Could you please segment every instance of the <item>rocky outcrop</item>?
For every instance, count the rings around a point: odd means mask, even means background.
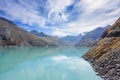
[[[120,18],[114,23],[116,24],[114,24],[103,33],[102,38],[109,37],[120,37]]]
[[[94,69],[104,80],[120,80],[120,33],[119,35],[120,31],[120,17],[113,25],[104,32],[101,38],[95,46],[83,56],[84,58],[85,59],[91,62]]]
[[[94,68],[96,72],[98,72],[101,77],[105,80],[120,80],[120,49],[117,49],[113,51],[109,53],[110,54],[103,59],[99,61],[97,61],[97,62],[92,65],[94,65],[93,68]]]
[[[0,46],[57,46],[57,44],[51,41],[46,40],[39,37],[35,36],[32,34],[24,30],[16,25],[12,22],[4,18],[1,18],[0,16]]]
[[[106,25],[108,26],[96,28],[95,30],[89,32],[82,37],[76,45],[77,46],[82,46],[89,47],[93,47],[97,42],[100,38],[102,34],[110,25]]]

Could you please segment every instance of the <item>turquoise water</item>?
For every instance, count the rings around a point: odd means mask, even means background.
[[[95,73],[92,69],[89,63],[85,61],[85,60],[81,58],[82,55],[90,49],[88,48],[80,48],[68,47],[60,48],[62,47],[52,48],[46,48],[36,47],[32,48],[28,47],[27,48],[23,47],[19,48],[0,48],[0,80],[101,80]]]

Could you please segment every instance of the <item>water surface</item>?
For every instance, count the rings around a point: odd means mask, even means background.
[[[34,48],[30,47],[23,47],[19,48],[0,48],[0,80],[101,80],[100,77],[98,77],[92,69],[92,68],[88,62],[81,58],[82,55],[89,50],[89,48],[83,47],[80,48],[68,47],[47,48],[35,47]]]

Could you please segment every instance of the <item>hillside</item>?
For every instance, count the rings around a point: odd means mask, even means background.
[[[45,40],[39,37],[35,36],[19,27],[9,20],[8,20],[4,18],[0,17],[0,46],[57,46],[57,44],[51,41]]]
[[[68,42],[73,44],[73,45],[77,43],[78,43],[78,41],[84,36],[81,34],[77,36],[66,35],[68,36],[62,37],[62,39],[64,39],[65,41],[69,41]]]
[[[73,45],[69,42],[61,38],[54,36],[48,35],[43,32],[39,32],[35,30],[33,30],[29,32],[31,33],[46,40],[48,40],[52,41],[60,46],[71,46]]]
[[[94,46],[101,36],[102,34],[110,25],[106,25],[108,26],[96,28],[95,30],[89,32],[82,37],[76,45],[77,46],[83,46],[90,47]]]
[[[92,63],[93,67],[98,74],[105,80],[120,80],[120,17],[110,28],[106,29],[106,30],[103,34],[101,38],[97,44],[88,52],[83,56],[84,58],[84,59],[88,60]]]

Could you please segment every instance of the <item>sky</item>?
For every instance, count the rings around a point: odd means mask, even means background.
[[[61,36],[72,35],[76,35],[93,30],[98,27],[103,27],[110,24],[110,25],[114,23],[120,16],[120,0],[79,0],[0,0],[0,17],[3,17],[9,19],[21,27],[29,31],[34,30],[36,30],[40,32],[43,32],[50,35]]]

